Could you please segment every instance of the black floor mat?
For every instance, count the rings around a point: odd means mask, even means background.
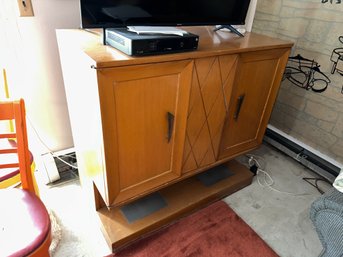
[[[235,174],[231,171],[230,171],[228,167],[224,165],[220,165],[220,166],[213,168],[205,172],[201,173],[196,176],[198,180],[199,180],[207,187],[212,185],[230,176],[231,176]]]
[[[159,210],[167,206],[167,204],[164,198],[158,193],[154,193],[152,194],[144,197],[120,208],[125,217],[129,223],[132,223],[149,215],[154,212]]]

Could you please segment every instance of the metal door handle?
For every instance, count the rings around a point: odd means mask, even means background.
[[[174,125],[174,121],[175,117],[172,113],[168,112],[167,112],[168,128],[168,132],[167,137],[168,143],[170,142],[173,132]]]
[[[234,120],[236,120],[237,122],[241,109],[245,96],[245,94],[244,94],[240,96],[239,96],[237,101],[236,110],[234,116]]]

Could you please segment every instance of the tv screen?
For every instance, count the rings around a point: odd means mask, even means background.
[[[80,0],[82,28],[112,28],[130,26],[182,26],[205,25],[239,25],[244,24],[250,0]]]

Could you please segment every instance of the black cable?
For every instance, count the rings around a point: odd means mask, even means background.
[[[318,181],[322,181],[327,183],[331,185],[332,183],[328,180],[324,178],[303,178],[303,180],[304,180],[308,183],[316,188],[319,192],[319,193],[324,194],[325,192],[319,188],[318,183]],[[312,181],[313,180],[314,182],[314,184],[309,181]]]

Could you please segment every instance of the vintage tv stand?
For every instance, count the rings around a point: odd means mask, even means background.
[[[248,32],[243,38],[229,32],[213,32],[213,27],[190,27],[184,29],[198,35],[200,39],[198,51],[134,58],[102,44],[101,36],[80,30],[58,30],[57,34],[72,130],[82,185],[94,194],[94,201],[107,242],[115,250],[144,234],[160,227],[214,200],[229,194],[251,183],[252,174],[231,159],[260,146],[273,106],[292,43]],[[120,207],[158,190],[167,203],[166,207],[141,220],[129,224],[122,215]],[[233,175],[209,187],[202,186],[194,175],[224,163],[233,171]]]

